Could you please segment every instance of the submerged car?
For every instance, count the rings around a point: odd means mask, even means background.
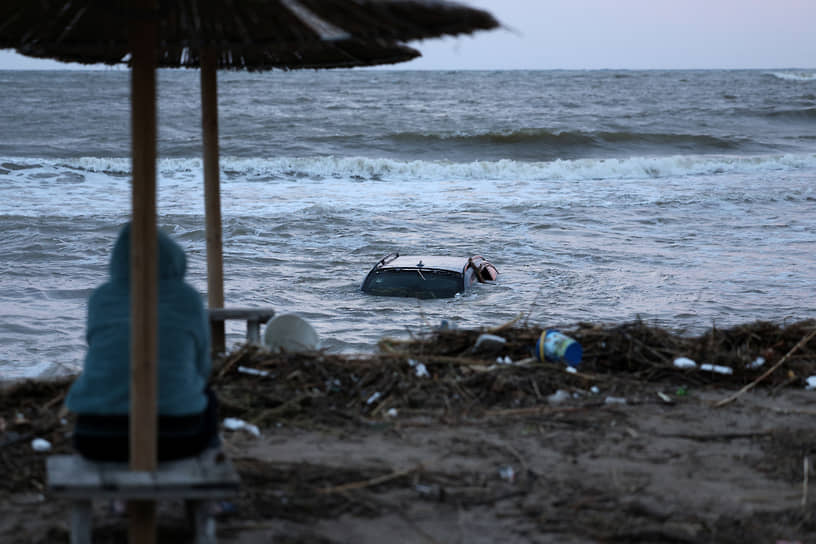
[[[499,273],[492,264],[479,255],[468,258],[462,258],[442,256],[402,256],[397,253],[392,253],[378,261],[367,275],[362,285],[362,291],[374,295],[425,298],[449,298],[469,290],[475,283],[493,282]]]

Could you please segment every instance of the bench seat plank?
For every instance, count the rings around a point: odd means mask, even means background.
[[[216,321],[233,320],[249,320],[264,323],[276,314],[273,308],[211,308],[208,310],[210,320]]]
[[[70,498],[111,498],[153,500],[178,498],[189,499],[215,499],[235,495],[238,491],[240,479],[232,464],[226,458],[218,462],[192,458],[160,463],[155,471],[131,471],[127,463],[95,462],[87,460],[78,455],[54,455],[47,459],[48,486],[55,496]]]
[[[275,316],[275,310],[271,308],[212,308],[208,310],[209,314],[209,319],[211,323],[222,322],[228,320],[246,320],[246,339],[249,344],[256,344],[260,343],[260,325],[265,323]]]

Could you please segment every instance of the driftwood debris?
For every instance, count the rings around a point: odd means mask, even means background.
[[[221,417],[236,417],[265,428],[280,425],[335,431],[339,429],[422,426],[435,421],[443,424],[476,425],[495,419],[564,416],[596,410],[610,414],[621,408],[604,403],[604,395],[594,396],[599,387],[612,398],[626,397],[629,405],[682,402],[684,391],[709,386],[734,390],[765,387],[771,392],[784,388],[803,388],[808,377],[816,374],[815,320],[785,325],[757,322],[727,329],[712,329],[699,336],[688,336],[638,322],[609,326],[582,323],[562,331],[582,343],[585,355],[577,373],[567,373],[561,365],[537,362],[529,356],[542,328],[512,325],[495,328],[507,341],[499,357],[511,359],[512,364],[497,364],[496,355],[475,355],[471,349],[482,330],[446,330],[414,335],[410,341],[383,339],[380,352],[355,356],[322,352],[298,354],[274,354],[250,344],[226,355],[216,367],[211,383],[221,402]],[[0,401],[0,416],[6,427],[0,435],[0,471],[9,476],[0,482],[0,491],[31,489],[44,482],[44,465],[32,461],[31,437],[40,437],[52,443],[51,453],[69,453],[72,416],[61,410],[62,399],[73,378],[68,377],[53,381],[27,381],[4,385]],[[727,375],[673,367],[673,358],[684,356],[700,363],[729,366],[734,372]],[[546,399],[561,389],[575,402],[562,406],[551,406]],[[264,372],[263,376],[239,371],[242,366]],[[766,367],[754,368],[758,356],[766,359]],[[784,364],[786,373],[773,373]],[[416,371],[420,362],[428,373]]]

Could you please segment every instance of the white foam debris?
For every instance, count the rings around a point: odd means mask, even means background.
[[[485,333],[480,335],[477,339],[472,349],[473,352],[484,352],[486,353],[495,352],[501,349],[505,346],[507,341],[505,338],[495,335]]]
[[[689,358],[683,357],[678,357],[673,361],[673,365],[677,368],[686,369],[692,369],[697,367],[697,363]]]
[[[380,392],[375,392],[367,399],[366,404],[369,405],[375,402],[382,396]]]
[[[45,452],[51,450],[51,443],[44,439],[40,438],[36,438],[31,441],[31,446],[34,451],[41,452]]]
[[[601,391],[600,390],[597,386],[592,386],[590,389],[590,390],[593,394],[597,394]]]
[[[762,367],[765,363],[766,361],[764,357],[758,356],[755,360],[748,365],[748,367],[752,369],[756,369]]]
[[[509,482],[513,482],[515,478],[515,472],[512,466],[507,466],[500,468],[499,473],[500,477],[505,480]]]
[[[509,365],[513,364],[513,363],[512,359],[508,356],[504,356],[504,357],[499,356],[498,358],[497,356],[496,362],[501,365]]]
[[[256,437],[260,437],[260,432],[257,426],[237,418],[226,418],[223,420],[223,424],[226,429],[233,430],[245,430]]]
[[[247,374],[251,375],[264,376],[268,376],[271,374],[267,371],[243,366],[238,366],[238,372]]]
[[[702,364],[700,367],[701,370],[712,372],[725,375],[733,375],[733,369],[729,367],[720,365],[706,364]]]
[[[668,404],[673,404],[673,401],[674,402],[670,396],[662,392],[658,391],[657,394],[662,401]]]
[[[547,400],[549,404],[553,405],[562,403],[567,400],[571,398],[570,394],[566,391],[559,389],[553,394],[547,396]]]
[[[398,415],[398,410],[395,408],[390,408],[390,409],[386,411],[386,415],[390,417],[397,417]]]
[[[811,376],[806,379],[807,384],[805,388],[807,390],[812,390],[816,389],[816,375],[812,376]]]
[[[415,366],[416,376],[419,377],[429,377],[429,373],[426,367],[423,363],[417,363],[416,368]]]
[[[567,373],[571,373],[573,374],[577,373],[577,369],[574,367],[570,366],[566,366],[565,370]]]

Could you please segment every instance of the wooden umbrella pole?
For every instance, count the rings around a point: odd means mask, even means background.
[[[205,204],[208,284],[208,308],[224,308],[222,226],[220,195],[218,126],[217,96],[216,53],[214,47],[206,47],[201,49],[201,77],[202,129],[204,160]],[[226,350],[224,321],[217,320],[211,323],[212,337],[212,348],[215,353],[221,353]]]
[[[151,17],[155,12],[155,0],[139,0],[133,4],[137,11],[145,13],[146,17],[136,17],[130,27],[132,62],[131,84],[132,164],[131,297],[131,324],[130,447],[130,469],[140,471],[155,471],[157,463],[157,378],[158,338],[157,328],[158,314],[156,212],[156,61],[157,22]],[[132,544],[153,544],[156,537],[156,516],[155,503],[147,501],[132,501],[130,505],[130,524],[129,539]]]

